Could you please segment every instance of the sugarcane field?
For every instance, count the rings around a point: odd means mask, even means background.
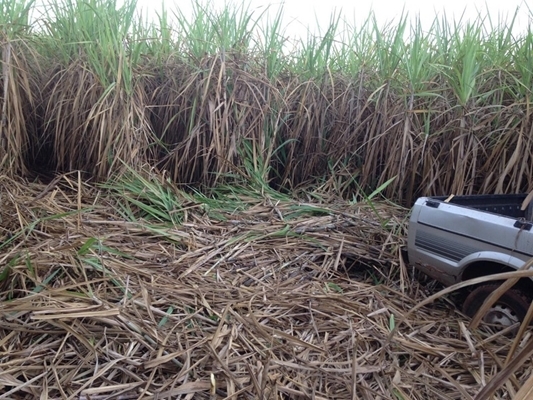
[[[447,287],[414,267],[405,256],[412,206],[419,197],[532,193],[533,180],[533,8],[520,8],[531,23],[517,34],[511,18],[504,23],[486,18],[461,22],[439,14],[429,28],[403,14],[396,23],[380,24],[371,12],[361,25],[334,11],[322,34],[290,39],[284,30],[282,5],[271,15],[238,3],[215,8],[207,1],[194,2],[190,16],[169,2],[158,9],[154,21],[145,17],[135,0],[3,0],[0,9],[0,399],[144,400],[153,399],[301,399],[422,400],[429,399],[512,400],[533,399],[533,305],[519,322],[502,329],[463,312],[465,281]],[[527,264],[514,274],[508,272],[510,285],[533,275]],[[520,230],[530,230],[531,224],[521,221]]]

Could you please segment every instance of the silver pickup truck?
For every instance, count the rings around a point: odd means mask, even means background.
[[[407,253],[409,263],[433,278],[447,285],[482,276],[520,269],[533,255],[533,203],[526,207],[526,195],[489,195],[442,197],[424,197],[417,200],[412,210],[409,224]],[[484,321],[488,323],[508,326],[520,321],[525,317],[533,296],[533,279],[523,278],[497,301],[484,317]],[[466,295],[463,304],[463,312],[470,316],[474,316],[486,298],[502,283],[493,281],[473,287]]]

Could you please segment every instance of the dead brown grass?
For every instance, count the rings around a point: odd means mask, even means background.
[[[417,196],[450,193],[460,194],[525,192],[531,190],[531,116],[526,104],[510,103],[492,107],[470,106],[460,110],[453,105],[453,94],[444,91],[442,97],[406,98],[406,94],[386,84],[370,90],[372,80],[362,71],[360,76],[348,77],[339,72],[308,79],[287,73],[272,81],[262,70],[247,70],[245,60],[208,55],[192,64],[173,56],[162,65],[155,66],[148,62],[132,78],[132,89],[127,91],[119,85],[106,89],[82,57],[66,65],[41,59],[6,42],[0,89],[2,111],[1,156],[3,174],[15,176],[46,172],[52,173],[82,170],[91,178],[105,179],[124,169],[124,163],[135,168],[147,163],[167,172],[176,183],[204,187],[232,181],[231,173],[238,175],[251,163],[264,181],[277,188],[292,189],[311,184],[317,186],[329,181],[336,193],[348,198],[360,187],[372,190],[396,176],[383,193],[409,206]]]
[[[16,40],[10,40],[3,31],[0,35],[0,46],[2,50],[0,86],[0,168],[14,175],[21,174],[28,175],[28,160],[33,158],[31,152],[33,148],[30,144],[30,135],[35,133],[35,110],[39,99],[35,89],[38,86],[35,81],[38,73],[31,74],[29,65],[35,65],[38,71],[38,66],[35,55],[31,53],[23,42]]]
[[[398,250],[403,241],[404,210],[384,203],[374,203],[380,219],[368,205],[342,202],[308,205],[329,209],[328,215],[288,217],[296,202],[242,198],[248,208],[225,216],[227,221],[211,218],[197,205],[188,203],[183,225],[174,228],[124,221],[113,208],[115,201],[71,176],[60,178],[47,187],[0,178],[2,236],[1,265],[9,266],[9,276],[0,282],[0,399],[152,399],[223,398],[306,399],[470,399],[502,369],[513,340],[485,329],[468,330],[468,322],[444,299],[411,313],[391,339],[390,333],[401,318],[429,294],[399,260]],[[531,374],[531,359],[514,372],[493,398],[511,399]],[[351,278],[345,270],[350,261],[358,261]],[[364,273],[362,263],[375,265]],[[389,220],[387,229],[382,228],[382,220]]]

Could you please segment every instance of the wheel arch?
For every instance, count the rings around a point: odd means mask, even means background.
[[[478,259],[467,264],[462,268],[461,281],[465,281],[471,279],[507,272],[512,272],[517,270],[525,263],[522,260],[511,257],[507,262],[484,259]],[[528,294],[533,295],[533,280],[530,278],[521,278],[515,286],[525,290]]]

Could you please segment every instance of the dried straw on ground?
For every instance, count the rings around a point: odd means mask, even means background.
[[[0,262],[11,267],[0,283],[0,399],[188,399],[192,398],[337,399],[471,399],[501,368],[513,341],[501,335],[491,335],[487,329],[468,331],[468,321],[443,300],[412,314],[391,338],[390,332],[407,312],[426,297],[426,292],[398,259],[398,250],[403,241],[404,210],[382,203],[351,205],[346,203],[318,204],[304,204],[263,199],[243,199],[243,210],[215,219],[197,204],[181,205],[187,209],[182,225],[171,229],[145,223],[124,221],[112,207],[117,204],[94,189],[65,178],[48,186],[18,183],[1,178],[1,226],[4,239]],[[532,366],[528,360],[494,396],[498,399],[511,399],[528,377]],[[359,269],[351,278],[344,269],[351,262]],[[363,274],[360,270],[365,263],[376,267]],[[310,207],[329,211],[311,215]]]

